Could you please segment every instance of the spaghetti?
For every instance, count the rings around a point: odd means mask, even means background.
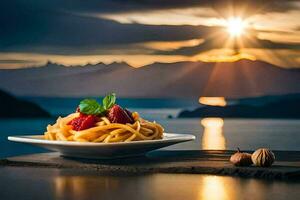
[[[120,123],[112,123],[106,116],[99,117],[99,121],[96,122],[94,126],[86,129],[77,131],[72,129],[72,126],[68,123],[72,120],[78,117],[81,113],[77,112],[69,115],[65,117],[59,117],[54,125],[47,125],[47,130],[44,135],[45,139],[50,140],[72,141],[83,142],[98,142],[103,143],[122,142],[126,142],[144,140],[151,140],[162,139],[164,130],[162,126],[155,122],[150,122],[141,118],[137,112],[132,112],[133,123],[128,123],[124,124]]]

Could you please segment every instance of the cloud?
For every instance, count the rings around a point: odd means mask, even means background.
[[[108,13],[117,12],[131,12],[145,10],[161,10],[179,8],[202,7],[212,7],[217,10],[221,13],[225,10],[224,8],[226,7],[232,10],[238,10],[242,9],[246,12],[260,11],[261,12],[269,12],[273,11],[279,12],[283,12],[297,9],[294,7],[299,6],[299,2],[296,0],[271,0],[267,1],[255,0],[194,0],[138,0],[91,0],[87,1],[73,0],[72,2],[66,1],[61,1],[57,0],[48,2],[48,6],[54,6],[59,3],[61,8],[68,10],[88,11],[93,12],[103,12],[101,13],[110,12]]]
[[[203,7],[209,6],[217,9],[224,4],[240,6],[241,1],[193,0],[182,1],[180,0],[165,0],[143,1],[97,0],[85,1],[75,0],[71,2],[64,0],[41,1],[17,0],[1,2],[0,13],[0,51],[4,52],[15,51],[25,51],[49,53],[59,53],[63,54],[91,52],[103,54],[103,51],[112,52],[116,49],[124,49],[124,46],[137,43],[159,41],[180,41],[204,38],[212,32],[218,30],[218,28],[205,26],[177,25],[149,25],[133,23],[131,24],[124,24],[109,20],[90,17],[81,13],[116,13],[133,12],[143,10],[148,10],[178,8],[184,8],[196,6]],[[271,9],[275,9],[287,10],[295,8],[295,1],[284,1],[276,0],[267,2],[272,4]],[[266,5],[261,1],[256,1],[255,8]],[[242,1],[242,4],[253,4],[253,1]],[[210,41],[200,45],[203,46],[207,45]]]
[[[287,19],[281,20],[282,15],[291,16],[291,10],[297,17],[297,11],[300,7],[297,1],[289,1],[275,0],[271,1],[247,0],[243,1],[237,0],[141,0],[91,0],[87,1],[75,0],[51,0],[46,1],[24,0],[5,0],[0,2],[0,53],[27,53],[32,54],[75,56],[86,55],[88,60],[90,55],[149,55],[153,61],[155,56],[177,55],[190,56],[217,48],[223,48],[226,39],[223,32],[223,37],[212,37],[217,33],[221,31],[220,27],[203,22],[235,14],[239,10],[245,15],[250,15],[254,13],[260,13],[259,19],[263,19],[265,14],[277,12],[273,21],[283,21],[285,26]],[[268,49],[299,49],[299,43],[293,44],[283,41],[268,40],[269,35],[274,32],[270,31],[261,31],[261,38],[255,38],[253,43],[245,43],[245,47]],[[31,63],[21,56],[19,61],[13,58],[10,62],[5,58],[0,67],[6,64],[21,64]],[[128,16],[129,24],[113,18],[99,18],[99,16],[114,16],[121,20],[123,16]],[[154,19],[152,14],[156,14],[157,23],[147,23],[146,17]],[[164,16],[169,21],[174,21],[173,25],[163,23],[159,20]],[[144,17],[142,21],[129,18],[135,15],[137,19]],[[188,41],[200,40],[197,44]],[[298,27],[293,24],[289,24],[291,28]],[[178,17],[181,24],[176,23]],[[169,13],[174,15],[159,15]],[[294,35],[291,40],[297,37],[293,32]],[[198,24],[200,18],[204,19]],[[284,33],[288,41],[288,35]],[[173,20],[168,17],[172,16]]]
[[[123,49],[129,45],[137,43],[157,41],[178,41],[196,39],[203,37],[213,30],[213,28],[204,26],[197,26],[183,25],[179,26],[161,25],[123,24],[111,20],[101,19],[87,16],[77,15],[72,13],[49,10],[37,10],[27,6],[23,7],[17,6],[14,9],[7,7],[7,10],[1,8],[0,15],[0,51],[5,52],[23,52],[21,51],[33,52],[67,54],[78,53],[106,53],[112,52],[115,49]]]
[[[236,49],[235,45],[232,41],[227,43],[228,39],[228,38],[220,36],[220,37],[213,38],[209,38],[202,43],[198,45],[190,47],[184,47],[173,50],[167,51],[156,51],[155,54],[172,55],[178,55],[191,56],[196,55],[200,53],[214,49],[228,48],[232,48]],[[300,43],[293,43],[275,42],[270,40],[255,38],[254,36],[253,38],[246,40],[248,39],[244,38],[241,45],[240,43],[240,48],[245,48],[266,49],[266,50],[279,49],[300,50]]]
[[[31,63],[34,61],[30,60],[16,59],[0,59],[0,64],[8,64],[15,63],[26,64]]]

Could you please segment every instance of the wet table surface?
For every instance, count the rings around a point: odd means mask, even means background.
[[[13,157],[0,160],[0,165],[4,166],[35,167],[58,168],[84,169],[97,171],[103,174],[133,174],[156,173],[181,173],[226,175],[257,178],[274,179],[300,179],[300,152],[294,151],[275,151],[276,160],[272,167],[265,168],[252,166],[248,167],[237,167],[232,165],[229,161],[230,156],[235,152],[233,151],[217,150],[208,150],[204,151],[194,150],[159,150],[148,153],[146,156],[103,160],[94,160],[67,158],[61,156],[57,153],[44,153]]]
[[[107,160],[88,160],[64,158],[57,153],[46,153],[6,158],[0,161],[0,191],[1,199],[101,199],[165,199],[169,198],[176,199],[290,199],[296,199],[300,194],[300,152],[294,151],[275,151],[276,161],[273,166],[269,168],[247,167],[236,167],[228,162],[229,157],[234,151],[220,151],[160,150],[152,152],[146,156],[123,159]]]
[[[230,200],[253,199],[257,200],[294,199],[299,199],[300,191],[300,181],[291,181],[245,178],[225,176],[220,176],[197,174],[181,174],[161,173],[138,175],[104,175],[96,171],[76,169],[40,168],[24,167],[1,167],[0,180],[0,193],[1,199],[8,200],[15,200],[20,199],[24,200],[41,199],[45,200],[56,199],[75,199],[86,200],[101,199],[144,200],[163,199],[181,200],[186,199],[209,200]]]

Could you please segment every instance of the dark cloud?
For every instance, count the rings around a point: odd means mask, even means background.
[[[287,49],[296,50],[300,50],[300,43],[290,43],[276,42],[268,40],[257,39],[255,43],[253,44],[249,44],[245,47],[261,48],[272,49]]]
[[[295,9],[295,3],[299,1],[295,0],[270,0],[266,1],[256,0],[91,0],[87,1],[77,0],[51,0],[46,1],[24,0],[13,0],[13,2],[17,2],[19,4],[26,4],[32,7],[41,8],[45,8],[55,10],[81,11],[90,12],[112,13],[113,12],[128,12],[145,10],[168,9],[178,8],[197,7],[212,7],[219,11],[224,10],[224,7],[235,9],[240,9],[242,8],[247,10],[276,11],[286,11]]]
[[[277,12],[285,12],[291,10],[296,10],[295,4],[300,2],[297,0],[270,0],[266,1],[256,0],[124,0],[116,1],[122,4],[132,5],[126,8],[129,10],[122,10],[126,12],[134,11],[135,8],[147,10],[164,9],[182,8],[197,7],[207,7],[212,8],[218,12],[223,17],[235,15],[243,16],[244,15],[250,15],[254,13]]]
[[[1,59],[0,62],[0,64],[12,64],[10,63],[19,64],[30,64],[36,61],[31,60],[16,59],[8,59],[10,60],[5,59]]]
[[[37,11],[35,7],[23,6],[18,6],[14,5],[14,10],[8,7],[0,12],[0,27],[2,27],[0,31],[0,51],[24,51],[56,53],[74,53],[74,48],[84,51],[90,51],[109,46],[129,44],[151,41],[172,41],[187,40],[196,38],[200,38],[206,35],[214,29],[206,26],[191,26],[187,25],[181,26],[157,25],[129,24],[122,24],[114,21],[79,15],[71,13],[43,9]],[[60,52],[56,49],[65,49],[65,52]]]
[[[47,0],[43,1],[29,0],[2,0],[0,4],[0,11],[4,13],[10,13],[17,14],[27,12],[27,11],[41,13],[39,12],[51,11],[60,12],[62,11],[80,13],[113,13],[136,12],[147,10],[149,11],[154,10],[179,8],[181,9],[185,8],[206,7],[213,8],[222,15],[226,15],[228,11],[233,12],[242,11],[246,13],[259,12],[269,12],[274,11],[283,12],[291,10],[297,10],[299,7],[299,0],[270,0],[266,1],[256,0],[90,0],[86,1],[78,0]],[[294,5],[298,3],[298,8]]]
[[[162,25],[124,24],[109,20],[91,17],[81,14],[128,12],[147,10],[193,7],[211,7],[215,9],[222,15],[227,15],[223,11],[225,6],[229,7],[233,10],[238,7],[242,7],[249,12],[253,10],[260,10],[287,11],[291,9],[295,9],[295,1],[284,1],[280,0],[266,1],[256,1],[244,0],[246,1],[228,0],[223,1],[217,0],[137,0],[91,0],[87,1],[75,0],[52,0],[46,1],[24,0],[2,0],[0,8],[0,52],[13,52],[22,51],[44,53],[69,54],[91,52],[101,49],[118,48],[123,45],[124,46],[142,42],[157,41],[177,41],[204,38],[207,40],[200,45],[195,47],[183,48],[173,51],[155,53],[170,54],[194,55],[197,52],[202,51],[223,45],[225,39],[221,37],[216,39],[211,39],[207,36],[220,29],[216,27],[180,25],[176,26]],[[288,44],[276,43],[269,41],[259,41],[257,42],[265,48],[286,48],[299,49],[298,46]]]
[[[224,36],[222,36],[214,38],[210,38],[206,40],[202,43],[196,46],[190,47],[184,47],[177,49],[169,51],[156,51],[155,54],[172,55],[184,55],[189,56],[196,55],[203,52],[208,51],[213,49],[224,48],[227,41],[228,41],[228,37]],[[244,39],[240,46],[244,48],[268,49],[281,49],[300,50],[300,43],[290,43],[276,42],[268,40],[259,39],[255,37],[251,37],[253,38],[247,40],[246,38]],[[238,50],[236,46],[237,43],[231,42],[232,43],[228,43],[226,47],[231,48]]]

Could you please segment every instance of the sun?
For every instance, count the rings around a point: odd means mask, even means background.
[[[246,27],[246,23],[241,18],[237,17],[232,17],[226,20],[226,24],[227,30],[230,35],[230,36],[235,37],[237,37],[243,34]]]

